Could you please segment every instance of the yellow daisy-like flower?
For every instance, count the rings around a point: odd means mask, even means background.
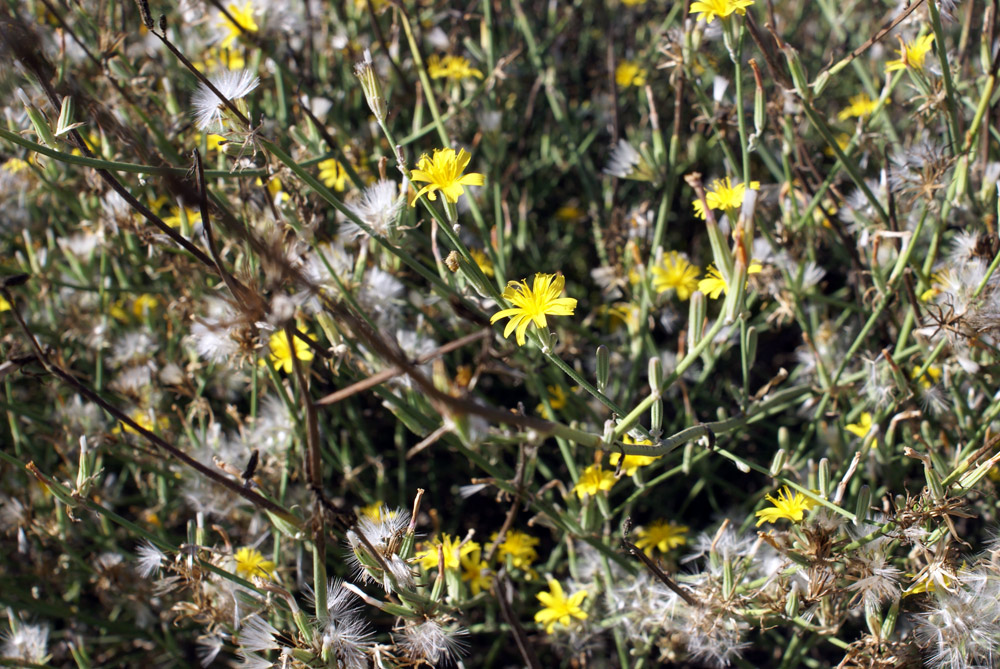
[[[534,615],[535,621],[545,626],[546,633],[551,634],[557,622],[564,626],[568,626],[573,618],[581,620],[587,619],[588,615],[580,606],[587,595],[586,591],[579,591],[567,597],[558,581],[549,580],[549,592],[542,592],[535,595],[544,607]]]
[[[527,569],[539,557],[535,548],[539,543],[541,539],[517,530],[510,530],[504,535],[504,540],[498,547],[498,556],[501,561],[505,561],[510,556],[512,566],[519,569]],[[494,533],[490,540],[494,542],[498,534]]]
[[[348,176],[342,164],[336,160],[332,158],[321,161],[318,165],[320,171],[319,178],[327,188],[333,188],[336,192],[341,192],[345,190]]]
[[[416,552],[415,557],[424,569],[439,568],[438,551],[439,546],[443,547],[444,569],[458,570],[461,565],[461,557],[470,555],[474,551],[481,551],[481,545],[471,540],[462,545],[461,539],[448,534],[444,534],[432,542],[426,549]]]
[[[746,185],[742,183],[732,185],[730,178],[726,177],[722,179],[718,179],[713,182],[711,187],[705,191],[705,199],[710,209],[719,210],[731,216],[741,208],[746,190]],[[703,202],[699,197],[692,202],[696,217],[705,220],[706,216]],[[760,181],[753,181],[750,185],[751,190],[758,190],[760,186]]]
[[[254,548],[248,547],[239,548],[234,557],[236,564],[236,571],[238,575],[248,579],[254,577],[273,578],[276,567],[276,565],[273,561],[265,559],[261,552]]]
[[[905,42],[899,37],[901,49],[896,51],[900,58],[886,63],[886,71],[891,72],[910,68],[919,71],[923,71],[927,54],[932,50],[935,35],[931,33],[922,37],[918,37],[910,42]]]
[[[253,33],[260,30],[253,17],[254,10],[253,3],[249,1],[241,8],[234,3],[229,4],[227,8],[229,16],[220,13],[222,25],[229,32],[220,44],[222,49],[228,49],[245,32]]]
[[[646,69],[641,67],[638,62],[625,60],[617,66],[615,73],[616,84],[623,88],[631,86],[641,87],[646,84],[648,73]]]
[[[170,428],[170,420],[165,416],[161,416],[154,421],[154,418],[151,411],[147,411],[140,409],[135,409],[129,414],[129,418],[140,427],[150,432],[155,432],[158,427],[160,432]],[[112,434],[139,434],[138,430],[120,421],[117,426],[112,430]]]
[[[151,314],[156,311],[160,304],[159,299],[152,295],[148,294],[141,294],[132,302],[132,312],[136,318],[141,318],[147,314]]]
[[[940,366],[932,365],[926,368],[921,375],[919,374],[920,368],[914,368],[911,372],[910,378],[914,380],[918,380],[924,389],[929,389],[941,379],[942,375],[942,370]]]
[[[699,0],[691,4],[689,13],[697,13],[699,19],[704,19],[707,23],[711,23],[716,16],[725,19],[734,13],[741,15],[746,15],[746,8],[754,4],[754,0]]]
[[[30,164],[26,161],[16,157],[12,157],[5,161],[0,168],[5,172],[12,174],[16,174],[28,168]]]
[[[660,456],[630,455],[625,455],[622,465],[622,472],[627,476],[633,476],[639,467],[647,466],[657,460]],[[623,440],[624,444],[634,444],[652,446],[652,442],[649,440],[636,441],[628,435],[624,435]],[[610,456],[610,465],[617,467],[621,456],[621,452],[613,452]]]
[[[481,559],[481,548],[477,548],[465,554],[460,556],[461,576],[461,580],[469,584],[473,597],[483,590],[487,591],[491,588],[493,572],[488,567],[487,563]]]
[[[11,310],[11,304],[4,298],[0,296],[0,312]]]
[[[417,164],[417,169],[411,170],[410,179],[415,182],[428,182],[426,186],[420,189],[410,204],[414,206],[421,195],[426,194],[431,201],[436,200],[436,191],[441,191],[447,202],[456,203],[464,191],[464,186],[482,186],[485,182],[485,175],[477,173],[462,174],[472,157],[462,148],[457,154],[452,148],[434,149],[432,158],[422,154]]]
[[[845,429],[852,434],[862,439],[866,438],[873,426],[872,416],[870,412],[862,412],[857,423],[849,424],[845,425]],[[878,444],[878,440],[872,442],[872,448],[877,448]]]
[[[691,294],[698,289],[698,269],[676,251],[670,251],[664,255],[660,263],[654,265],[651,269],[653,288],[658,294],[672,289],[676,291],[677,298],[683,301],[688,300]]]
[[[585,495],[595,496],[601,491],[609,491],[616,484],[616,479],[613,472],[609,471],[604,471],[600,465],[590,465],[583,472],[574,486],[572,490],[577,494],[578,498],[583,499]]]
[[[857,423],[849,424],[845,426],[845,429],[856,436],[863,438],[867,436],[872,426],[872,417],[870,412],[862,412]]]
[[[723,294],[728,294],[728,284],[723,278],[720,272],[714,263],[706,269],[707,275],[698,282],[698,290],[711,299],[717,299]],[[757,261],[752,261],[747,270],[748,274],[755,274],[762,271],[762,265]]]
[[[773,523],[782,518],[786,518],[795,522],[800,522],[803,518],[806,511],[811,509],[817,504],[798,491],[793,492],[788,486],[784,486],[779,492],[778,499],[769,494],[765,498],[775,506],[770,508],[762,509],[756,512],[760,520],[756,523],[758,527],[765,522]]]
[[[432,79],[446,78],[453,80],[460,80],[471,77],[483,79],[483,74],[480,70],[473,68],[468,60],[462,56],[446,55],[442,57],[435,54],[429,57],[427,64],[428,73]]]
[[[162,218],[164,223],[173,228],[181,227],[184,220],[191,226],[201,223],[201,211],[185,207],[181,209],[174,209],[172,214]]]
[[[685,535],[690,529],[686,526],[678,525],[664,519],[652,522],[648,527],[640,528],[637,532],[638,537],[635,543],[636,547],[642,549],[647,555],[651,555],[654,547],[662,553],[666,553],[675,548],[685,545],[687,540]]]
[[[212,133],[206,134],[206,145],[208,150],[211,151],[218,150],[224,147],[228,141],[224,136]]]
[[[547,385],[549,404],[554,412],[566,406],[567,402],[567,396],[561,386],[551,385]],[[553,418],[549,413],[544,403],[539,403],[536,407],[536,412],[546,417],[547,419],[552,420]]]
[[[473,248],[469,250],[470,255],[479,267],[483,274],[489,277],[495,276],[495,271],[494,266],[488,255],[482,250],[477,248]]]
[[[526,344],[525,333],[530,323],[534,322],[538,328],[547,328],[546,315],[573,315],[577,302],[575,298],[559,298],[564,288],[565,277],[560,275],[536,273],[533,284],[530,288],[525,280],[508,282],[502,297],[515,306],[499,311],[491,317],[491,324],[501,319],[511,317],[502,335],[506,338],[516,330],[516,340],[519,346]]]
[[[286,373],[291,374],[294,368],[292,353],[285,330],[280,330],[272,335],[269,342],[270,359],[276,370],[282,370]],[[310,346],[297,337],[293,337],[295,357],[302,363],[312,360],[314,356]],[[259,364],[265,364],[262,359]]]
[[[866,93],[862,93],[850,97],[848,106],[838,113],[838,120],[846,120],[853,117],[863,118],[870,115],[878,105],[878,100],[873,100]],[[886,99],[887,103],[891,102],[891,99]]]

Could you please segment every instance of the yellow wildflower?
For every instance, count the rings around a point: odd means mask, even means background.
[[[154,421],[152,412],[139,409],[135,409],[129,414],[129,418],[140,427],[147,431],[151,432],[164,431],[170,427],[169,419],[165,416],[161,416]],[[112,431],[113,434],[139,434],[139,431],[128,425],[122,422],[120,422]]]
[[[662,519],[653,522],[646,528],[640,528],[637,532],[638,537],[635,543],[636,547],[642,549],[647,555],[651,555],[654,547],[662,553],[666,553],[675,548],[685,545],[687,540],[685,535],[690,529],[686,526],[678,525],[666,520]]]
[[[415,557],[424,569],[439,568],[438,551],[439,546],[443,547],[444,569],[458,570],[461,565],[460,558],[468,555],[474,551],[481,550],[481,546],[477,542],[471,541],[462,544],[461,539],[444,533],[442,536],[434,540],[426,549],[416,552]]]
[[[565,392],[561,386],[555,385],[547,385],[549,404],[552,410],[556,411],[566,406],[567,402],[567,398]],[[552,417],[543,403],[539,403],[536,407],[536,412],[546,417],[547,419],[552,420]]]
[[[565,626],[570,624],[572,617],[583,621],[589,616],[582,609],[580,605],[587,595],[586,591],[579,591],[567,597],[558,581],[549,580],[549,592],[542,592],[535,595],[544,607],[534,615],[534,620],[545,626],[546,633],[551,634],[557,622]]]
[[[345,190],[348,176],[342,164],[336,160],[332,158],[321,161],[318,165],[320,171],[319,178],[327,188],[332,188],[336,191],[341,192]]]
[[[441,191],[447,202],[456,203],[464,191],[464,186],[482,186],[485,182],[485,175],[477,173],[462,174],[472,157],[462,148],[457,154],[452,148],[434,149],[432,158],[422,154],[417,164],[417,169],[411,170],[410,179],[415,182],[429,182],[419,190],[410,205],[414,207],[418,198],[425,193],[431,201],[436,200],[436,191]]]
[[[870,412],[861,412],[858,423],[848,424],[844,428],[852,434],[862,439],[866,438],[873,426],[872,416]],[[876,448],[879,442],[875,439],[871,445]]]
[[[941,367],[936,365],[932,365],[924,369],[922,374],[920,374],[920,368],[914,368],[911,372],[911,379],[918,380],[925,389],[929,389],[941,379],[942,373]]]
[[[585,495],[597,495],[599,491],[608,491],[615,485],[616,481],[613,471],[604,471],[600,465],[590,465],[583,472],[574,486],[572,490],[577,494],[578,498],[583,499]]]
[[[641,67],[638,62],[625,60],[617,66],[615,73],[616,84],[621,87],[635,86],[640,87],[645,86],[648,73],[646,69]]]
[[[897,52],[901,58],[886,62],[886,71],[891,72],[910,68],[919,71],[923,71],[927,54],[932,50],[935,35],[931,33],[922,37],[918,37],[910,42],[904,42],[902,38],[898,37],[901,47]]]
[[[502,562],[509,556],[513,567],[521,569],[528,569],[532,563],[539,557],[535,548],[540,542],[538,538],[517,530],[509,530],[504,537],[504,541],[498,546],[498,557]],[[498,534],[494,533],[490,540],[495,540]]]
[[[866,93],[861,93],[850,97],[848,106],[838,113],[838,120],[846,120],[853,117],[859,118],[869,116],[875,109],[878,105],[878,100],[872,100]],[[891,99],[886,99],[887,103],[891,102]]]
[[[698,289],[698,270],[684,257],[674,250],[665,254],[660,262],[651,268],[653,289],[658,293],[666,292],[671,289],[675,289],[677,298],[683,301],[688,299],[693,292]]]
[[[294,366],[292,355],[287,336],[284,330],[279,330],[272,335],[269,342],[270,359],[276,370],[282,370],[286,373],[292,373]],[[314,355],[309,345],[293,335],[295,357],[302,363],[312,360]],[[262,359],[259,364],[265,364]]]
[[[765,498],[775,506],[757,511],[756,515],[760,518],[756,524],[758,527],[765,522],[773,523],[782,518],[786,518],[795,522],[799,522],[803,519],[805,511],[812,509],[817,504],[798,491],[793,492],[788,486],[784,486],[779,492],[778,499],[769,494]]]
[[[481,559],[481,549],[477,547],[476,548],[460,556],[461,576],[461,580],[468,582],[473,596],[484,590],[488,591],[492,582],[492,572],[488,567],[487,563]]]
[[[511,317],[502,335],[506,338],[516,329],[516,340],[519,346],[525,345],[525,333],[529,324],[533,322],[540,328],[547,328],[546,315],[573,315],[577,302],[575,298],[559,298],[564,288],[565,278],[561,275],[537,273],[530,289],[525,280],[508,282],[502,297],[515,306],[499,311],[491,317],[491,324],[501,319]]]
[[[0,295],[0,312],[8,311],[12,308],[11,304],[4,298]]]
[[[251,547],[243,547],[238,549],[234,557],[236,564],[236,572],[238,575],[248,579],[254,577],[273,578],[276,567],[276,565],[273,561],[265,559],[262,553],[256,549]]]
[[[185,220],[190,227],[201,223],[201,215],[200,211],[186,207],[173,209],[171,215],[162,218],[164,223],[173,228],[181,227]]]
[[[731,217],[741,208],[746,190],[746,184],[740,183],[733,186],[729,177],[722,179],[716,179],[705,193],[705,199],[710,209],[722,211]],[[706,216],[703,202],[699,197],[692,202],[696,217],[705,220]],[[760,181],[752,181],[749,188],[757,191],[760,187]]]
[[[754,0],[699,0],[692,3],[690,7],[689,13],[697,13],[699,19],[704,19],[707,23],[711,23],[716,16],[725,19],[734,13],[741,15],[746,15],[746,8],[754,4]]]
[[[16,174],[29,167],[29,163],[26,161],[16,157],[12,157],[5,161],[0,168],[4,171],[10,174]]]
[[[483,79],[483,73],[478,69],[471,67],[470,62],[462,56],[446,55],[442,57],[435,54],[429,57],[427,64],[428,73],[432,79],[445,78],[453,80],[459,80],[470,77]]]
[[[152,314],[160,305],[159,299],[152,295],[148,294],[140,294],[133,302],[132,307],[132,311],[135,317],[141,318],[148,314]]]
[[[638,468],[649,465],[661,456],[629,455],[625,455],[622,465],[622,471],[626,476],[630,476],[634,475]],[[624,435],[623,440],[624,444],[634,444],[652,446],[652,442],[649,440],[636,441],[628,435]],[[617,467],[621,456],[621,452],[613,452],[610,456],[610,465]]]
[[[489,277],[495,276],[495,272],[493,263],[488,256],[483,250],[476,248],[469,249],[469,251],[472,258],[479,267],[483,274]]]
[[[260,30],[253,17],[254,10],[253,3],[249,1],[241,8],[234,3],[229,4],[227,8],[229,16],[220,13],[222,25],[229,32],[220,44],[222,49],[228,49],[245,32],[254,33]]]
[[[707,275],[698,282],[698,289],[711,299],[717,299],[723,294],[728,292],[728,284],[723,278],[720,272],[714,263],[706,269]],[[762,271],[762,265],[757,261],[751,261],[748,271],[748,275],[758,273]]]

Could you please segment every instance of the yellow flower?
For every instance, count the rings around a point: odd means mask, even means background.
[[[525,333],[530,323],[534,322],[538,328],[547,328],[546,315],[573,315],[577,302],[575,298],[559,298],[564,288],[565,278],[561,275],[536,273],[531,289],[525,280],[508,282],[502,297],[515,306],[499,311],[491,317],[491,324],[503,318],[511,317],[502,335],[506,338],[516,329],[516,340],[519,346],[525,345]]]
[[[481,560],[481,549],[477,547],[473,550],[461,555],[460,557],[461,575],[461,580],[468,582],[473,596],[484,590],[489,590],[492,582],[492,573],[485,561]]]
[[[512,566],[521,569],[527,569],[539,557],[535,548],[541,540],[524,532],[510,529],[506,534],[503,541],[498,548],[498,558],[503,561],[510,557]],[[495,540],[498,534],[494,533],[490,540]]]
[[[416,552],[415,557],[424,569],[439,568],[438,553],[438,546],[443,547],[444,563],[445,569],[458,570],[461,564],[460,557],[468,555],[474,551],[482,550],[478,542],[469,541],[462,545],[460,538],[444,534],[439,538],[434,540],[427,549]]]
[[[479,267],[483,274],[489,277],[495,276],[495,272],[493,264],[491,260],[483,250],[477,248],[473,248],[468,252]]]
[[[614,485],[616,481],[613,471],[604,471],[600,465],[589,465],[580,476],[572,491],[577,494],[578,498],[583,499],[585,495],[595,496],[599,491],[609,491]]]
[[[549,580],[549,592],[542,592],[535,595],[544,607],[534,615],[535,621],[544,625],[547,633],[551,635],[557,622],[565,626],[570,624],[572,617],[583,621],[589,616],[579,606],[587,595],[586,591],[579,591],[567,598],[560,584],[554,580]]]
[[[12,157],[4,162],[0,168],[4,171],[10,174],[15,174],[29,167],[29,163],[26,161],[16,157]]]
[[[866,438],[873,426],[872,417],[870,412],[861,412],[858,423],[848,424],[844,427],[847,431],[862,439]],[[871,447],[876,448],[878,445],[878,440],[874,440]]]
[[[4,298],[0,296],[0,312],[8,311],[12,308],[10,303]]]
[[[239,548],[234,557],[236,564],[236,573],[241,576],[248,579],[256,576],[266,578],[273,578],[276,567],[276,565],[273,561],[265,559],[261,552],[254,548],[248,547]]]
[[[319,174],[319,178],[327,188],[332,188],[339,192],[344,191],[348,177],[343,165],[335,159],[332,158],[321,161],[318,165],[320,170]]]
[[[549,404],[554,412],[566,406],[567,402],[567,398],[565,392],[561,386],[552,385],[548,385],[547,389],[549,397]],[[536,405],[536,412],[546,417],[547,419],[552,420],[553,418],[549,413],[543,402]]]
[[[688,299],[693,292],[698,289],[698,270],[685,258],[675,251],[670,251],[664,255],[660,263],[651,267],[652,283],[655,292],[661,293],[674,288],[677,298],[683,301]]]
[[[465,58],[460,56],[448,55],[441,57],[435,54],[428,59],[427,65],[428,73],[432,79],[445,78],[455,80],[459,80],[470,77],[474,77],[479,79],[483,79],[483,74],[480,70],[471,67],[470,62]]]
[[[170,427],[169,419],[165,416],[161,416],[154,421],[151,411],[145,411],[141,409],[135,409],[129,414],[129,418],[139,426],[147,431],[156,432],[158,427],[160,432],[164,431]],[[120,421],[117,426],[112,430],[112,434],[139,434],[139,431]]]
[[[754,4],[754,0],[699,0],[691,4],[689,13],[695,13],[699,14],[699,19],[704,19],[707,23],[711,23],[716,16],[724,19],[735,13],[742,15],[746,15],[746,8]]]
[[[684,535],[689,531],[688,527],[675,524],[669,521],[661,519],[650,524],[648,528],[640,528],[637,532],[638,537],[635,543],[636,547],[642,549],[647,555],[651,555],[654,547],[662,553],[666,553],[670,550],[685,545],[687,540]]]
[[[627,476],[633,476],[638,468],[651,464],[661,456],[625,455],[622,465],[622,471]],[[624,435],[623,440],[624,444],[635,444],[651,446],[654,444],[649,440],[636,441],[628,435]],[[621,458],[621,452],[613,452],[610,456],[610,465],[617,467],[618,463]]]
[[[224,136],[212,133],[206,134],[206,143],[208,151],[218,150],[223,147],[228,142]]]
[[[292,355],[287,336],[284,330],[280,330],[272,335],[269,342],[270,359],[276,370],[282,370],[286,373],[292,373],[294,366]],[[301,362],[307,362],[313,359],[314,355],[309,345],[297,337],[293,337],[295,357]],[[262,359],[259,364],[264,365],[265,363]],[[311,335],[309,339],[314,339]]]
[[[186,220],[189,226],[193,226],[197,224],[201,223],[201,211],[185,207],[178,209],[173,209],[171,215],[167,216],[162,219],[164,223],[173,228],[181,227],[182,223]]]
[[[142,294],[133,301],[132,307],[132,311],[136,318],[141,318],[148,313],[151,314],[159,307],[159,299],[149,294]]]
[[[698,289],[711,299],[717,299],[723,294],[728,292],[728,285],[721,275],[720,271],[713,264],[706,268],[707,276],[698,282]],[[762,271],[762,265],[757,261],[751,261],[748,271],[748,275],[758,273]]]
[[[627,60],[620,63],[617,67],[615,73],[615,78],[617,85],[624,88],[630,86],[642,87],[646,84],[647,70],[643,68],[635,61],[629,61]]]
[[[431,201],[436,200],[436,191],[442,191],[447,202],[455,203],[464,192],[464,186],[482,186],[485,182],[485,175],[478,173],[461,174],[472,158],[463,148],[456,154],[452,148],[434,149],[433,156],[429,158],[426,154],[422,155],[417,164],[417,169],[411,170],[410,179],[415,182],[428,182],[428,184],[419,190],[410,205],[414,207],[418,198],[425,193]]]
[[[772,503],[773,507],[759,510],[755,514],[761,519],[756,523],[758,527],[765,522],[774,523],[779,519],[786,518],[795,522],[799,522],[803,519],[805,511],[812,509],[817,503],[797,491],[793,493],[789,486],[785,486],[779,492],[779,498],[767,494],[766,499]]]
[[[383,508],[384,504],[381,500],[377,500],[371,504],[363,506],[359,511],[359,515],[361,516],[377,522],[383,518]]]
[[[733,186],[729,177],[714,181],[711,187],[705,192],[705,199],[710,209],[722,211],[731,216],[741,208],[746,190],[746,184],[740,183]],[[706,216],[702,199],[694,199],[693,204],[696,217],[704,220]],[[760,181],[753,181],[750,185],[751,190],[758,190],[760,186]]]
[[[911,379],[919,380],[924,389],[929,389],[940,380],[942,373],[941,367],[935,365],[931,365],[924,370],[922,374],[918,374],[921,368],[914,368],[911,372]]]
[[[838,113],[838,120],[846,120],[852,117],[856,117],[861,118],[869,115],[874,111],[878,104],[878,100],[872,100],[865,92],[849,97],[849,105]],[[886,99],[887,103],[891,102],[891,99]]]
[[[253,17],[253,3],[249,1],[241,8],[234,3],[229,4],[227,8],[229,18],[224,14],[220,14],[223,27],[229,32],[221,43],[221,49],[228,49],[240,37],[243,32],[247,32],[252,33],[257,32],[259,28]]]
[[[927,54],[932,50],[935,35],[931,33],[922,37],[918,37],[911,42],[905,42],[899,37],[901,49],[896,51],[900,58],[886,63],[886,71],[889,72],[911,68],[918,71],[923,71]]]
[[[647,0],[622,0],[622,5],[630,7],[646,5],[645,4]]]

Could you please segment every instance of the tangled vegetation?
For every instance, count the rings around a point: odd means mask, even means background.
[[[0,13],[0,407],[0,605],[5,610],[0,663],[11,666],[478,667],[1000,667],[1000,540],[997,535],[1000,285],[997,0],[911,0],[910,4],[776,0],[491,0],[467,2],[271,0],[6,0]]]

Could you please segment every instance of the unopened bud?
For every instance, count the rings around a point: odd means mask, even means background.
[[[387,101],[383,96],[380,81],[374,67],[370,51],[366,49],[364,53],[364,59],[355,65],[355,74],[359,79],[363,89],[367,103],[373,114],[380,123],[384,122],[387,114]]]

